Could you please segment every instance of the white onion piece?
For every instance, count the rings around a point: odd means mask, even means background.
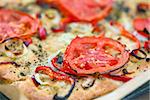
[[[120,30],[114,26],[109,25],[111,24],[106,24],[109,30],[111,30],[113,33],[118,34],[120,33]]]
[[[23,53],[21,55],[17,55],[17,56],[11,52],[4,49],[4,45],[3,47],[3,51],[6,55],[7,56],[13,58],[19,58],[27,54],[28,52],[28,51],[27,47],[23,44]]]
[[[81,86],[85,89],[90,87],[94,85],[95,79],[96,78],[90,77],[86,78],[85,78],[82,83]]]
[[[35,76],[34,77],[37,82],[41,85],[48,85],[49,83],[48,82],[44,82],[40,79],[40,75],[37,73],[33,75]]]

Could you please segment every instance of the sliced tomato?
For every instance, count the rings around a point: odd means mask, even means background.
[[[57,32],[64,31],[66,24],[72,22],[93,22],[91,23],[95,25],[98,21],[99,21],[103,19],[108,16],[110,11],[111,11],[113,2],[113,0],[71,0],[71,3],[70,0],[42,0],[44,1],[38,0],[38,4],[40,1],[41,3],[45,2],[49,4],[51,4],[57,7],[64,16],[63,20],[60,23],[60,27],[56,29],[51,29],[55,32]]]
[[[74,20],[83,21],[93,21],[102,19],[108,15],[110,10],[111,10],[112,6],[112,0],[104,0],[106,1],[102,0],[71,0],[71,3],[70,0],[44,0],[45,2],[50,3],[54,3],[65,16],[66,14],[66,17],[70,17]]]
[[[77,1],[79,0],[72,0],[70,3],[70,0],[58,0],[56,1],[55,1],[58,6],[59,9],[60,7],[61,12],[65,14],[64,15],[71,17],[74,19],[75,18],[76,20],[83,21],[93,21],[102,19],[108,15],[110,10],[111,10],[112,4],[112,0],[104,0],[106,1],[100,0],[83,0]]]
[[[114,25],[118,27],[121,33],[121,35],[122,35],[128,38],[136,43],[136,49],[139,49],[140,47],[140,41],[132,34],[127,31],[122,25],[117,22],[112,21],[111,24],[112,25]]]
[[[4,9],[0,9],[0,42],[1,42],[6,39],[15,37],[24,38],[28,38],[32,36],[37,30],[39,26],[39,21],[36,19],[35,19],[29,15],[23,12],[12,10]]]
[[[72,41],[70,45],[68,46],[64,55],[64,61],[65,63],[63,67],[64,69],[65,67],[66,62],[68,65],[66,66],[70,66],[70,69],[74,70],[76,73],[81,74],[92,74],[97,72],[102,73],[106,73],[113,70],[117,69],[123,66],[128,60],[129,56],[129,52],[125,50],[125,46],[114,40],[107,38],[100,38],[96,37],[92,36],[94,37],[82,37],[84,38],[77,37],[73,40]],[[108,53],[106,48],[113,49],[113,50],[118,52],[118,54],[114,56]]]
[[[150,37],[149,32],[150,34],[150,18],[136,18],[135,20],[134,18],[133,25],[134,27],[138,32],[140,34],[143,36],[148,37]],[[144,32],[144,30],[148,31],[148,33]]]

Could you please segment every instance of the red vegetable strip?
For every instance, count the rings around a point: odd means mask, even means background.
[[[108,74],[103,74],[103,76],[111,79],[119,81],[126,82],[132,79],[132,78],[125,76],[112,76]]]
[[[37,82],[34,75],[31,77],[31,78],[35,86],[37,87],[41,84]]]
[[[150,39],[148,42],[147,40],[144,44],[144,48],[147,50],[150,50]]]
[[[137,33],[145,37],[146,38],[150,38],[150,35],[145,33],[146,32],[140,31],[137,32]]]
[[[40,27],[39,30],[39,35],[41,40],[45,40],[46,38],[47,32],[45,28],[44,27]]]
[[[44,66],[40,66],[36,68],[35,72],[38,73],[40,71],[41,71],[45,74],[49,76],[50,78],[60,80],[64,80],[68,81],[68,82],[73,84],[74,80],[70,77],[64,74],[62,74],[58,72],[53,71],[50,67]]]
[[[130,33],[120,24],[116,22],[113,21],[109,24],[117,26],[120,30],[122,35],[136,42],[137,48],[138,50],[140,47],[140,42],[134,35]]]

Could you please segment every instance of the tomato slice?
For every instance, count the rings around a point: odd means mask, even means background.
[[[134,28],[138,31],[139,34],[147,38],[150,37],[149,32],[150,34],[150,27],[149,22],[150,24],[150,18],[136,18],[135,20],[134,18],[133,24]],[[145,31],[146,29],[146,33]]]
[[[64,16],[61,21],[60,24],[59,28],[53,29],[51,30],[55,32],[60,32],[64,31],[67,24],[73,22],[91,22],[95,28],[95,24],[97,24],[97,22],[103,19],[108,16],[110,11],[111,11],[113,2],[113,0],[71,0],[71,3],[70,0],[44,0],[40,1],[42,0],[37,0],[38,5],[39,4],[43,4],[45,2],[52,5],[56,6],[61,12]]]
[[[104,0],[106,1],[100,0],[72,0],[70,3],[70,0],[57,0],[56,3],[62,12],[63,13],[68,16],[71,17],[75,18],[76,20],[85,21],[91,21],[103,19],[105,17],[110,13],[107,13],[111,10],[112,4],[112,0]]]
[[[80,74],[92,74],[96,72],[102,73],[106,73],[113,70],[117,69],[123,66],[128,60],[129,56],[129,52],[125,50],[125,46],[114,40],[107,38],[100,38],[96,37],[92,36],[94,37],[82,37],[84,38],[77,37],[73,40],[72,41],[70,45],[68,46],[64,55],[64,62],[68,64],[71,68],[73,70],[77,73]],[[109,49],[113,49],[113,50],[118,52],[117,54],[113,55],[109,53],[108,52]],[[65,68],[65,63],[64,66]]]
[[[150,27],[149,22],[150,24],[150,18],[136,18],[136,20],[135,18],[133,22],[134,28],[138,31],[142,31],[146,28],[150,33]]]
[[[102,0],[71,0],[71,3],[70,0],[45,0],[43,1],[50,4],[54,3],[65,16],[66,14],[66,17],[71,17],[73,20],[78,21],[85,21],[92,22],[90,21],[100,20],[107,16],[109,13],[112,7],[113,1],[111,0],[104,0],[106,1]]]
[[[32,36],[37,30],[39,26],[39,21],[36,19],[35,19],[29,15],[23,12],[12,10],[4,9],[0,9],[0,42],[1,42],[6,39],[15,37],[24,38],[28,38]]]

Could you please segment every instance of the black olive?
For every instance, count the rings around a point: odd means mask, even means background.
[[[42,48],[42,45],[40,44],[37,46],[40,48]]]
[[[123,7],[123,11],[125,12],[129,12],[130,10],[130,8],[128,7]]]
[[[125,74],[129,74],[130,73],[126,70],[128,69],[124,69],[121,71]]]
[[[22,76],[27,76],[22,72],[20,72],[21,77]]]
[[[145,28],[144,28],[143,32],[147,34],[150,34],[148,30]]]
[[[150,58],[146,58],[146,62],[150,62]]]
[[[63,53],[60,52],[57,56],[57,60],[56,63],[61,64],[63,63]]]
[[[106,17],[107,22],[108,21],[110,21],[114,18],[111,16],[112,15]]]
[[[62,64],[63,62],[63,57],[61,56],[59,56],[57,62],[58,64]]]
[[[59,32],[60,31],[64,29],[60,26],[52,26],[51,29],[53,32]]]
[[[6,45],[5,48],[6,50],[10,50],[9,49]]]

